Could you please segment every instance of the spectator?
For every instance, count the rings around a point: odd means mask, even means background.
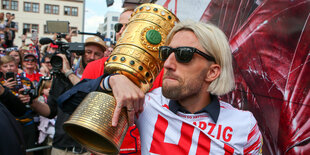
[[[28,94],[23,95],[23,92],[26,92],[25,89],[33,89],[33,87],[32,83],[28,79],[21,75],[17,74],[17,65],[13,57],[7,55],[2,57],[1,56],[0,67],[6,79],[1,81],[1,83],[5,86],[9,88],[14,95],[18,96],[21,102],[25,104],[27,104],[30,102],[30,98]],[[17,119],[23,127],[23,131],[24,137],[27,147],[28,148],[32,148],[35,146],[36,136],[36,127],[33,120],[33,116],[36,114],[28,107],[26,113],[22,116],[17,118]],[[6,77],[8,72],[13,72],[15,77],[11,78]]]
[[[18,49],[17,47],[13,47],[9,49],[6,49],[6,55],[12,56],[15,60],[18,65],[18,72],[20,75],[23,71],[22,58],[21,54]]]
[[[54,54],[52,53],[55,53],[57,51],[58,45],[55,45],[52,43],[51,42],[46,51],[48,53]]]
[[[40,123],[38,127],[39,132],[40,130],[38,142],[40,144],[47,140],[47,143],[53,142],[52,141],[55,131],[55,118],[51,119],[41,116],[40,117]],[[47,99],[49,95],[49,93],[51,86],[51,81],[49,80],[44,80],[42,83],[41,87],[39,90],[39,95],[40,95],[38,99],[41,103],[46,104],[47,104]]]
[[[15,37],[15,32],[19,31],[18,30],[18,26],[17,23],[13,21],[15,18],[15,14],[12,14],[8,12],[7,14],[6,12],[6,16],[7,20],[6,22],[10,22],[9,21],[11,22],[8,24],[10,32],[11,30],[12,40],[12,45],[13,45]]]
[[[6,24],[5,20],[4,19],[4,13],[2,12],[0,12],[0,29],[1,39],[4,39],[4,31]]]
[[[31,82],[25,77],[17,73],[18,67],[17,69],[17,64],[14,58],[10,56],[6,55],[6,56],[1,57],[0,63],[0,67],[1,71],[4,75],[5,78],[1,81],[2,84],[7,87],[11,90],[13,94],[18,95],[19,90],[22,88],[31,88],[32,86]],[[14,77],[9,77],[11,78],[6,77],[6,73],[9,73],[7,72],[12,72],[14,73]]]
[[[51,63],[50,61],[53,55],[54,54],[47,53],[43,56],[42,61],[40,71],[41,74],[45,76],[50,76],[50,73],[52,69]]]
[[[108,47],[106,51],[104,53],[104,57],[109,57],[113,50],[113,47]]]
[[[35,54],[31,53],[27,53],[27,55],[26,53],[23,60],[24,72],[22,74],[23,76],[28,78],[32,83],[33,81],[33,83],[35,87],[38,81],[39,83],[40,77],[43,75],[39,73],[38,73],[36,69],[37,69],[37,56]]]
[[[13,46],[13,42],[15,38],[15,33],[17,30],[17,26],[15,22],[13,22],[13,21],[15,17],[15,15],[13,16],[12,17],[11,13],[7,12],[6,15],[6,33],[5,37],[6,39],[6,43],[7,47],[11,47]]]

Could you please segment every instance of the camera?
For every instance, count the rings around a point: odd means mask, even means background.
[[[70,64],[71,57],[71,53],[75,53],[78,55],[83,55],[85,52],[85,48],[84,43],[76,43],[78,42],[72,43],[67,43],[60,41],[62,37],[63,38],[67,35],[59,33],[58,35],[57,33],[57,40],[55,43],[52,39],[48,38],[43,38],[39,41],[41,45],[52,43],[56,45],[58,45],[58,47],[56,51],[51,58],[50,64],[51,63],[53,69],[53,73],[61,73],[60,71],[62,68],[62,58],[56,55],[59,54],[64,54],[69,62]]]
[[[40,79],[36,87],[35,88],[27,89],[23,89],[25,90],[20,93],[23,95],[28,95],[32,98],[30,99],[33,99],[39,96],[39,90],[42,85],[43,81],[46,80],[51,80],[51,77],[43,76],[41,77],[40,78]]]

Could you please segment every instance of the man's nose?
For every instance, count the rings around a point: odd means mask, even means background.
[[[170,69],[175,70],[176,66],[176,61],[175,54],[173,53],[171,53],[166,60],[164,64],[164,68],[166,69]]]

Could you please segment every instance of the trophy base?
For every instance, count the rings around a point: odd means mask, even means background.
[[[128,129],[128,122],[127,113],[126,109],[122,109],[119,119],[117,127],[112,127],[112,118],[115,107],[115,100],[113,96],[104,93],[98,92],[92,92],[88,94],[68,120],[64,123],[63,127],[66,132],[74,139],[82,145],[87,148],[93,150],[97,152],[111,154],[116,154],[120,151],[120,147],[123,140]]]

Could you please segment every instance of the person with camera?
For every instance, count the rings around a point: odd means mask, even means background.
[[[104,42],[101,38],[97,37],[90,37],[86,39],[85,46],[85,54],[82,55],[80,61],[79,68],[73,71],[71,67],[70,63],[66,56],[66,55],[58,53],[57,55],[62,59],[62,66],[59,72],[55,74],[56,78],[53,78],[52,85],[50,91],[49,97],[47,99],[47,104],[44,104],[36,99],[35,99],[31,105],[31,107],[41,115],[51,119],[57,115],[57,119],[55,125],[55,133],[53,141],[52,155],[69,154],[91,154],[77,142],[67,135],[63,129],[62,124],[71,116],[65,113],[64,113],[58,108],[57,99],[63,93],[71,88],[80,81],[80,77],[83,73],[84,69],[88,63],[99,59],[103,57],[106,46]],[[55,62],[51,61],[53,67],[55,66]],[[55,70],[55,68],[52,69]]]
[[[18,68],[15,59],[12,57],[7,55],[2,57],[1,58],[0,63],[0,67],[1,71],[3,74],[4,78],[0,81],[1,83],[2,84],[10,89],[11,93],[18,97],[21,102],[25,104],[27,109],[25,113],[21,116],[16,118],[17,121],[22,125],[24,138],[27,148],[31,148],[35,147],[36,137],[36,133],[37,129],[33,118],[36,114],[37,113],[33,112],[29,105],[30,104],[32,103],[31,98],[29,94],[29,90],[33,90],[34,88],[31,81],[27,78],[17,73]]]

